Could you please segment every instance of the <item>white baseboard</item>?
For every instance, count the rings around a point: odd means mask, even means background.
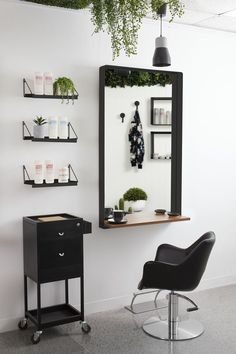
[[[119,309],[125,306],[130,304],[132,298],[132,294],[123,296],[111,298],[97,301],[93,302],[85,303],[85,314],[89,314],[106,311],[111,310]],[[194,291],[196,292],[213,288],[221,287],[229,285],[236,284],[236,273],[231,275],[222,277],[218,277],[209,279],[203,279],[198,288]],[[18,328],[18,323],[21,318],[9,318],[5,319],[0,319],[0,333],[9,331],[14,330]],[[146,295],[146,301],[150,300],[154,295]],[[144,301],[141,298],[140,301]],[[161,293],[160,296],[161,299]]]
[[[86,314],[88,314],[105,311],[118,309],[130,304],[132,298],[132,294],[131,294],[120,297],[118,297],[87,303],[85,303],[85,308]],[[229,285],[236,284],[236,274],[231,274],[233,275],[219,277],[208,279],[203,279],[200,284],[194,292],[197,292],[214,288],[221,287]],[[150,301],[152,298],[153,300],[153,295],[145,295],[145,300],[141,296],[136,302]],[[159,298],[164,297],[161,292]],[[139,290],[134,290],[137,291]]]
[[[18,328],[18,322],[19,322],[21,318],[8,318],[6,319],[0,319],[0,333],[1,333],[14,330]]]

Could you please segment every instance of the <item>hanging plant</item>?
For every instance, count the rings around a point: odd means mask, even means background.
[[[163,87],[168,84],[172,84],[171,79],[169,75],[167,74],[158,73],[154,73],[143,71],[131,71],[127,76],[121,75],[120,75],[113,70],[106,70],[105,77],[105,85],[109,87],[116,88],[116,87],[137,86],[143,87],[146,86],[153,86],[158,85]]]
[[[184,6],[180,0],[117,0],[25,0],[31,2],[46,5],[56,6],[75,9],[83,9],[90,6],[91,18],[95,28],[95,32],[105,31],[110,35],[113,55],[113,60],[120,55],[121,50],[124,49],[127,56],[130,56],[137,53],[138,32],[141,26],[142,20],[150,11],[155,19],[158,19],[157,11],[163,4],[167,4],[170,10],[171,16],[171,22],[175,16],[182,16],[184,12]]]
[[[157,13],[160,8],[165,4],[167,4],[169,8],[171,16],[170,22],[174,21],[173,20],[176,16],[181,17],[184,13],[184,4],[179,0],[171,0],[167,1],[163,0],[151,0],[151,9],[153,14],[153,18],[157,19],[158,17]]]
[[[77,91],[72,80],[66,77],[60,77],[54,82],[53,87],[54,95],[58,95],[62,97],[62,104],[64,101],[65,96],[67,99],[67,103],[69,103],[69,96],[72,96],[72,102],[74,105],[74,97],[76,96],[77,92]]]

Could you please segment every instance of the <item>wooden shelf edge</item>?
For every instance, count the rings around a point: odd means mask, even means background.
[[[159,216],[160,215],[156,216],[155,215],[150,218],[152,219],[147,219],[145,222],[145,218],[136,221],[134,220],[129,222],[129,221],[125,224],[111,224],[107,221],[104,222],[104,224],[103,228],[106,229],[123,228],[139,226],[152,225],[156,224],[160,224],[176,222],[187,221],[191,220],[190,217],[183,216],[171,217],[167,216],[169,215]]]

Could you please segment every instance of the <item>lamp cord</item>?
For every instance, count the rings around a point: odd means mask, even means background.
[[[162,37],[162,13],[160,16],[160,37]]]

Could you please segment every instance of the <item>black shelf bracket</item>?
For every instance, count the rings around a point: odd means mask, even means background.
[[[26,123],[23,120],[22,125],[22,134],[23,140],[30,140],[34,142],[67,142],[71,143],[73,142],[77,142],[78,138],[78,137],[71,123],[69,121],[68,126],[68,138],[56,138],[52,139],[47,136],[46,136],[43,138],[35,138],[31,133]],[[72,132],[74,136],[71,136],[71,130]]]
[[[34,94],[30,87],[30,86],[25,78],[23,80],[23,93],[24,97],[31,98],[38,98],[57,99],[61,99],[63,104],[65,99],[67,100],[67,105],[69,102],[69,100],[72,100],[72,104],[74,104],[74,100],[77,100],[79,95],[76,89],[75,90],[76,94],[74,95],[65,96],[61,95],[50,95],[38,94]]]
[[[74,171],[74,170],[71,165],[72,164],[68,164],[69,174],[69,179],[67,183],[62,183],[58,182],[58,179],[56,179],[55,178],[54,183],[46,183],[45,179],[42,184],[35,184],[34,180],[31,179],[29,174],[25,165],[23,165],[23,176],[24,184],[33,186],[31,187],[34,188],[51,187],[70,186],[75,186],[78,184],[78,180],[77,176]]]

